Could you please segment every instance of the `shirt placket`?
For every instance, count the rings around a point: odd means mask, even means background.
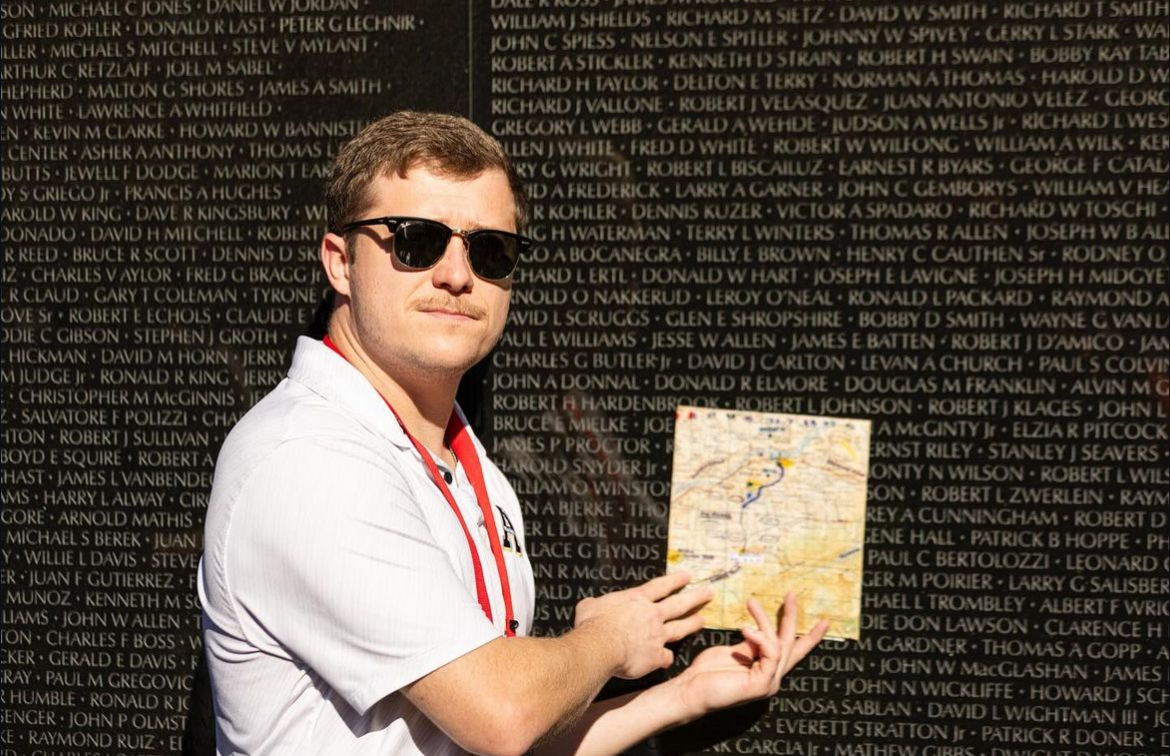
[[[453,472],[446,466],[439,464],[440,473],[451,473],[453,481],[449,487],[472,534],[479,556],[492,608],[493,617],[499,618],[504,615],[503,600],[499,576],[486,527],[486,522],[475,495],[473,487],[460,466]]]

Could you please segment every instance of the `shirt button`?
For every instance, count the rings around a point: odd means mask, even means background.
[[[448,471],[443,471],[443,475],[444,479],[447,484],[453,484],[453,478],[452,474]]]

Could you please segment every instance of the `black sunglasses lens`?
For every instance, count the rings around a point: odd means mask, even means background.
[[[434,266],[444,254],[451,235],[451,230],[437,223],[418,221],[407,221],[399,224],[394,234],[394,251],[397,258],[403,266],[415,269],[425,269]]]
[[[469,240],[469,256],[472,268],[482,277],[488,279],[506,279],[516,267],[520,250],[520,240],[501,233],[485,231],[471,234]]]

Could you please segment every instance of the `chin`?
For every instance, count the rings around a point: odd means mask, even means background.
[[[436,348],[425,356],[425,360],[431,370],[445,374],[457,374],[462,375],[486,356],[486,352],[482,352],[478,349],[470,350],[463,348],[444,348],[441,344],[436,344]]]

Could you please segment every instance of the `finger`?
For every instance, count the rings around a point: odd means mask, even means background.
[[[713,592],[708,586],[692,590],[687,590],[676,593],[665,598],[657,603],[662,616],[668,619],[675,619],[692,613],[710,601],[713,597]]]
[[[673,642],[679,640],[695,633],[702,629],[705,623],[702,616],[696,614],[680,619],[671,621],[664,624],[664,628],[667,638],[667,642]]]
[[[810,633],[798,639],[792,649],[784,673],[792,669],[820,643],[830,626],[829,620],[822,618],[812,629]]]
[[[783,660],[783,646],[774,629],[768,614],[757,600],[753,598],[748,601],[748,610],[757,624],[758,629],[752,633],[759,639],[761,670],[770,680]]]
[[[776,632],[772,623],[771,619],[760,602],[754,598],[750,598],[747,603],[749,613],[755,621],[759,629],[764,635],[775,636]]]
[[[674,661],[674,654],[670,649],[664,648],[663,650],[662,657],[660,661],[659,668],[666,669],[672,666]]]
[[[757,628],[745,627],[741,629],[744,639],[752,654],[753,658],[758,659],[762,657],[762,647],[765,641],[764,637]]]
[[[786,594],[781,612],[778,642],[781,650],[779,661],[776,670],[775,684],[778,685],[780,679],[791,666],[791,656],[796,640],[796,626],[799,613],[799,605],[795,594],[790,591]]]
[[[658,601],[678,591],[690,582],[691,576],[687,571],[679,571],[652,579],[633,589],[644,594],[652,601]]]
[[[757,689],[757,695],[769,695],[775,691],[776,670],[779,666],[779,654],[774,642],[774,638],[769,637],[757,628],[744,627],[742,631],[747,642],[751,644],[753,648],[755,661],[751,666],[751,676]]]
[[[767,613],[759,602],[753,598],[749,600],[748,605],[749,612],[757,624],[761,647],[761,658],[766,658],[770,660],[769,669],[772,662],[779,662],[781,658],[782,645]]]

